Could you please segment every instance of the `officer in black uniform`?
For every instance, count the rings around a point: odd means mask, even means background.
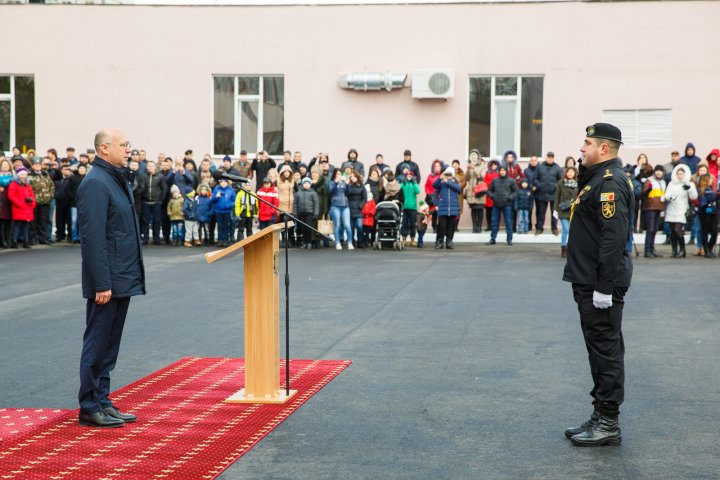
[[[563,280],[572,283],[573,295],[580,314],[581,326],[588,354],[593,383],[590,394],[593,398],[594,411],[590,419],[578,427],[566,429],[565,434],[576,446],[620,445],[621,433],[618,422],[619,408],[624,398],[624,344],[621,328],[624,297],[630,285],[632,273],[632,262],[627,250],[628,239],[632,232],[631,214],[634,210],[633,190],[618,158],[618,150],[622,143],[620,129],[607,123],[597,123],[586,128],[586,136],[582,150],[583,157],[579,172],[578,195],[571,208],[570,233],[567,248],[567,260]]]

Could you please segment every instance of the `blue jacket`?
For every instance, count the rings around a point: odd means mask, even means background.
[[[514,210],[531,210],[533,205],[533,194],[530,188],[524,189],[520,187],[514,201]]]
[[[213,205],[210,197],[204,196],[198,196],[198,221],[205,223],[210,222],[212,216],[214,212]]]
[[[442,175],[434,181],[432,185],[437,193],[437,211],[439,216],[458,216],[460,207],[458,194],[461,190],[461,186],[454,177],[450,180],[446,182],[442,182]]]
[[[211,197],[214,210],[217,213],[223,214],[232,212],[234,210],[236,193],[234,189],[230,186],[224,188],[218,185],[213,191]],[[218,197],[218,192],[221,195]]]
[[[557,185],[557,183],[563,178],[563,169],[556,163],[550,164],[546,161],[539,164],[535,173],[532,186],[536,187],[535,196],[539,201],[554,201]]]
[[[95,298],[96,292],[111,290],[113,298],[122,298],[145,294],[145,276],[139,229],[131,186],[128,180],[129,169],[115,167],[96,156],[93,167],[80,184],[77,197],[78,219],[81,241],[82,273],[82,289],[84,298]]]
[[[699,212],[710,215],[716,215],[718,212],[718,204],[717,206],[718,195],[712,187],[713,186],[709,186],[705,188],[705,192],[698,192]]]
[[[694,154],[691,157],[688,153],[688,151],[691,147],[695,152],[695,148],[693,143],[687,143],[685,151],[685,155],[680,158],[680,163],[687,165],[690,169],[692,174],[696,173],[698,165],[701,160],[701,158]]]
[[[192,221],[198,221],[199,215],[199,207],[198,202],[196,197],[191,198],[185,197],[183,204],[183,213],[185,220]]]
[[[329,181],[328,183],[330,199],[330,206],[333,207],[343,208],[349,206],[348,197],[348,188],[347,184],[343,181],[337,182],[333,181]]]

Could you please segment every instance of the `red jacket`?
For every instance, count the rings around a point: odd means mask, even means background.
[[[516,180],[517,185],[519,186],[525,176],[523,171],[520,165],[516,163],[511,164],[513,165],[507,167],[507,176],[512,179]]]
[[[271,185],[271,186],[267,188],[263,186],[257,193],[258,197],[270,203],[275,207],[279,207],[279,196],[277,187]],[[258,202],[259,206],[258,216],[258,220],[264,222],[271,221],[273,217],[277,217],[277,211],[273,208],[261,201]]]
[[[362,223],[364,227],[365,226],[372,227],[374,224],[374,218],[376,211],[376,205],[374,200],[371,195],[370,198],[364,205],[362,209],[363,219]]]
[[[718,158],[714,161],[710,158],[714,155],[720,157],[720,149],[713,149],[710,154],[706,158],[708,165],[708,170],[711,175],[713,175],[717,180],[718,176]]]
[[[25,185],[21,184],[16,180],[13,180],[8,187],[8,198],[11,204],[12,220],[15,221],[25,221],[29,222],[34,220],[34,210],[36,206],[36,202],[32,187],[29,182]],[[31,202],[26,201],[27,198],[31,198]]]

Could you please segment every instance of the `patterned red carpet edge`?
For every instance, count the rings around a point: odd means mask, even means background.
[[[291,360],[291,387],[299,392],[287,404],[275,405],[245,404],[227,404],[222,401],[244,386],[244,359],[187,357],[115,392],[111,397],[120,410],[138,415],[138,422],[113,429],[101,429],[78,426],[77,411],[38,409],[0,409],[0,479],[70,479],[74,480],[109,479],[137,480],[160,479],[185,480],[213,479],[229,466],[349,365],[351,361],[319,360]],[[281,362],[281,377],[284,381],[284,362]]]

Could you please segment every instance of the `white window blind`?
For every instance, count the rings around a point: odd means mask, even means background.
[[[646,110],[604,110],[602,117],[604,122],[613,124],[621,130],[625,146],[634,147],[669,147],[672,142],[672,109],[648,109]]]

